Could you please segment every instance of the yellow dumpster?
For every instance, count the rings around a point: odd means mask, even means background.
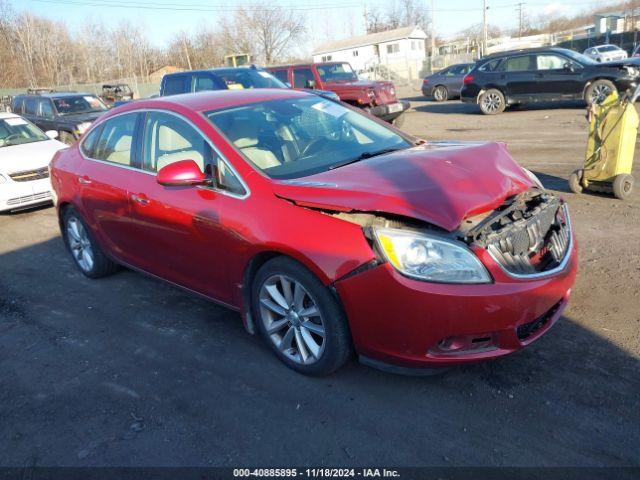
[[[583,168],[573,172],[569,178],[570,189],[575,193],[580,193],[584,190],[611,193],[617,198],[624,199],[630,195],[634,184],[634,179],[631,175],[638,127],[640,123],[640,119],[635,107],[635,102],[640,94],[640,85],[633,93],[619,98],[617,93],[613,92],[601,104],[589,106],[589,131],[587,149]]]

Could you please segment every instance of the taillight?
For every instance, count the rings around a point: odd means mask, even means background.
[[[466,85],[474,81],[474,77],[472,75],[468,74],[464,77],[463,82],[463,84]]]
[[[429,80],[425,78],[424,80],[423,78],[423,85],[427,85],[429,82]]]

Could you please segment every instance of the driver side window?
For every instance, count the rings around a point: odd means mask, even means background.
[[[212,175],[212,165],[215,165],[217,174],[217,187],[235,194],[243,195],[245,191],[240,181],[226,163],[217,155],[209,144],[199,132],[185,121],[173,115],[162,112],[150,112],[146,117],[144,129],[142,168],[147,171],[156,172],[167,165],[184,160],[194,160],[204,174]]]

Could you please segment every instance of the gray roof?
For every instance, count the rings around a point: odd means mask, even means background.
[[[323,53],[332,52],[369,45],[378,44],[408,38],[426,38],[426,34],[417,26],[409,26],[396,29],[339,40],[325,43],[316,48],[313,52],[314,55]],[[411,37],[412,33],[418,29],[419,35]]]

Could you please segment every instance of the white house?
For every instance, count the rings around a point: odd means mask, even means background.
[[[364,35],[326,43],[316,48],[312,55],[315,63],[330,61],[340,61],[349,62],[355,71],[366,71],[378,65],[382,65],[403,78],[414,79],[418,77],[426,57],[425,44],[426,34],[420,27],[410,26],[387,31]]]

